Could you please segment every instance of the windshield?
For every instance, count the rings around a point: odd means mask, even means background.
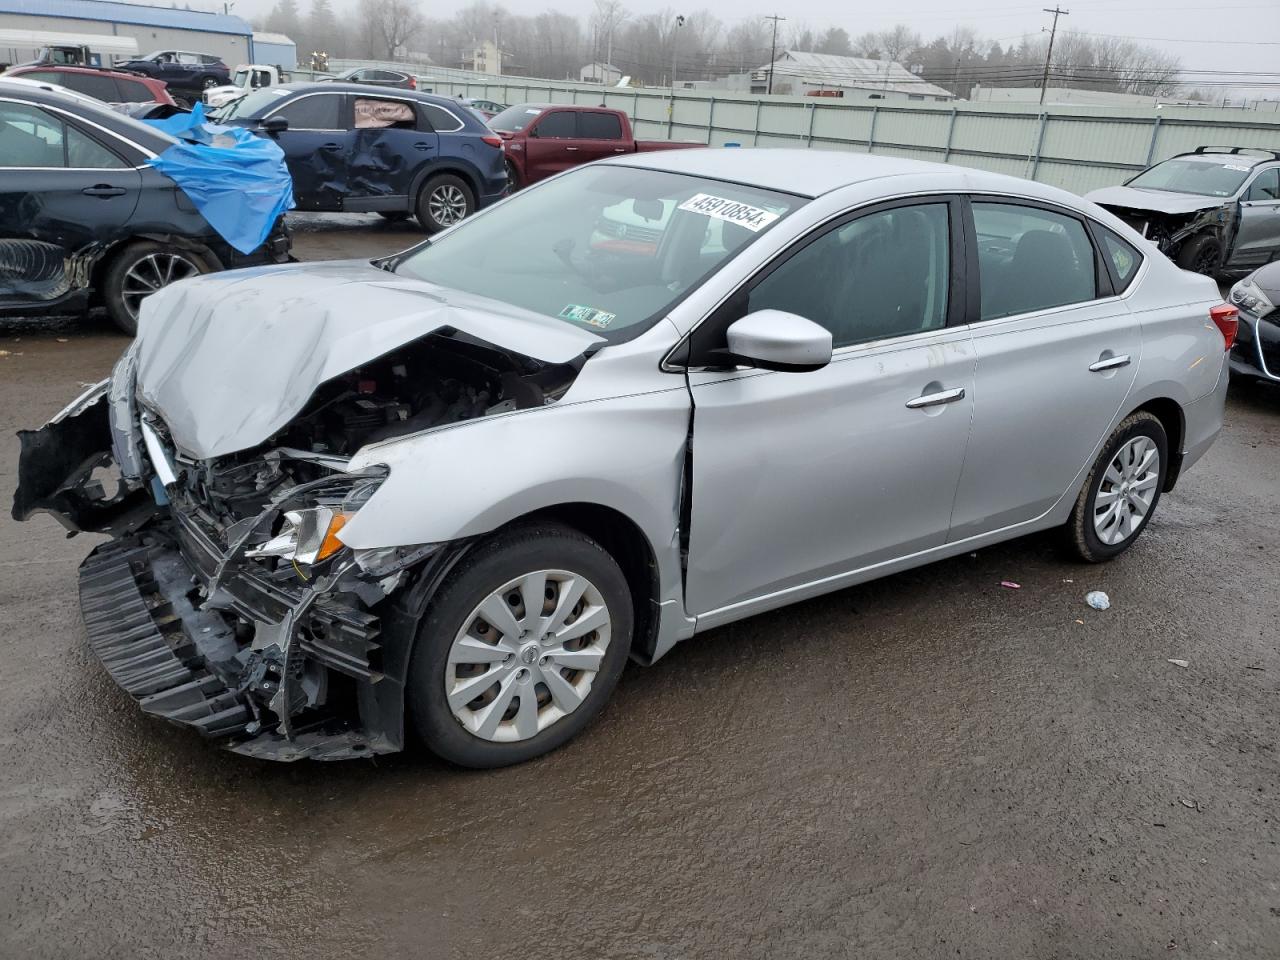
[[[639,335],[755,238],[806,201],[790,195],[686,175],[606,165],[584,167],[515,196],[473,220],[469,220],[407,257],[396,268],[397,273],[493,299],[587,329],[616,342]]]
[[[226,120],[238,117],[243,118],[255,117],[271,108],[277,101],[294,91],[283,87],[269,87],[256,90],[222,108],[216,116],[221,120]]]
[[[518,132],[529,126],[543,110],[543,108],[526,104],[508,107],[487,121],[491,129],[514,132]]]
[[[246,69],[238,69],[235,73],[232,81],[232,85],[239,86],[247,86],[250,76],[250,71]]]
[[[1228,198],[1237,192],[1252,169],[1252,164],[1232,158],[1227,158],[1220,161],[1213,161],[1182,159],[1171,159],[1156,165],[1128,182],[1127,186],[1153,190]]]

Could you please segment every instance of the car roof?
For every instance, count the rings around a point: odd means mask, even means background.
[[[75,92],[45,82],[29,80],[19,76],[10,78],[0,75],[0,95],[14,96],[31,103],[60,108],[99,126],[157,155],[175,142],[173,138],[139,121],[112,109],[105,103]]]
[[[102,75],[124,79],[143,81],[152,79],[136,73],[94,67],[50,64],[28,65],[14,68],[6,73],[6,77],[18,78],[27,73],[38,71],[43,72],[76,73],[81,74]]]
[[[1273,156],[1261,156],[1257,154],[1234,153],[1223,151],[1213,152],[1190,152],[1177,155],[1168,159],[1199,161],[1208,163],[1246,165],[1251,167],[1261,163],[1274,162],[1277,158]]]
[[[444,107],[457,106],[459,101],[450,97],[409,89],[382,86],[366,83],[347,83],[339,81],[302,81],[279,85],[271,89],[287,90],[297,92],[329,92],[333,91],[360,94],[371,96],[377,91],[383,91],[386,95],[411,99]]]
[[[1064,194],[1052,187],[1020,179],[963,167],[887,156],[827,150],[780,148],[705,148],[633,154],[606,159],[601,162],[724,180],[812,198],[860,182],[887,177],[927,173],[940,190],[971,191],[989,189],[1006,193],[1014,190],[1060,201]]]

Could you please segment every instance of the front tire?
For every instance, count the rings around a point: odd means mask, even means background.
[[[1082,561],[1097,563],[1114,559],[1130,547],[1148,523],[1159,501],[1168,469],[1168,443],[1166,433],[1160,420],[1148,411],[1138,411],[1123,420],[1107,440],[1084,484],[1064,531],[1069,550]]]
[[[104,276],[102,293],[108,313],[116,326],[124,332],[133,335],[137,333],[138,313],[142,301],[151,294],[172,282],[212,271],[212,267],[195,253],[150,241],[130,243],[114,257]]]
[[[434,234],[460,221],[474,212],[476,207],[475,197],[471,189],[465,181],[453,174],[440,174],[429,179],[419,192],[416,208],[416,215],[424,230],[429,234]]]
[[[483,544],[463,560],[438,591],[419,630],[409,672],[406,694],[410,720],[422,742],[439,757],[468,768],[493,768],[519,763],[558,748],[585,728],[601,710],[625,666],[632,638],[633,614],[630,589],[618,564],[597,542],[570,528],[550,522],[514,527]]]
[[[1210,234],[1199,234],[1184,242],[1178,252],[1177,265],[1183,269],[1212,277],[1216,275],[1221,260],[1222,248],[1218,240]]]

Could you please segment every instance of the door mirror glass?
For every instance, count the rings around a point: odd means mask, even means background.
[[[275,134],[288,130],[289,124],[286,118],[279,116],[274,116],[266,119],[262,123],[262,129],[268,133]]]
[[[772,309],[762,309],[748,314],[730,325],[727,330],[728,349],[733,359],[743,361],[761,369],[797,372],[820,369],[830,362],[832,355],[832,334],[825,328],[799,315]]]

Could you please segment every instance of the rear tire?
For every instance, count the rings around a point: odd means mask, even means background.
[[[1215,277],[1221,261],[1222,247],[1218,240],[1210,234],[1200,234],[1185,241],[1180,248],[1176,258],[1178,267],[1211,277]]]
[[[127,245],[113,258],[104,275],[102,294],[107,310],[114,324],[124,332],[134,336],[137,332],[138,310],[143,300],[153,292],[176,281],[215,270],[208,262],[193,252],[150,241],[138,241]]]
[[[416,205],[416,215],[424,230],[429,234],[434,234],[460,221],[474,212],[476,208],[474,195],[468,184],[459,177],[451,174],[439,174],[429,179],[420,191]]]
[[[557,748],[579,733],[597,716],[615,686],[629,655],[633,626],[632,596],[619,565],[597,542],[570,528],[553,522],[517,526],[494,537],[462,560],[434,597],[418,632],[405,688],[409,718],[421,741],[435,754],[460,766],[489,769],[522,762]],[[588,627],[589,631],[571,637],[574,623]]]
[[[510,159],[505,159],[504,164],[507,177],[508,193],[515,193],[520,187],[519,174],[514,164]]]
[[[1086,562],[1097,563],[1114,559],[1130,547],[1148,523],[1158,504],[1168,470],[1167,435],[1160,420],[1148,411],[1137,411],[1121,422],[1104,445],[1083,486],[1064,530],[1066,546],[1073,555]]]

